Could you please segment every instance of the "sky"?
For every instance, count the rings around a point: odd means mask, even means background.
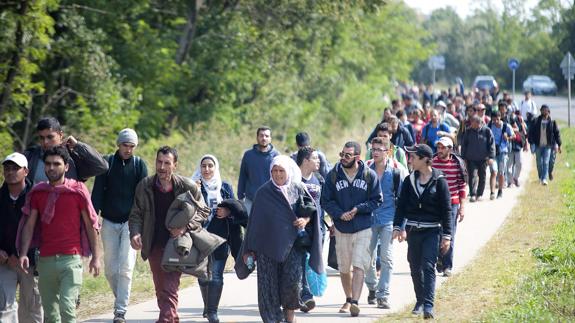
[[[470,15],[477,6],[477,1],[471,0],[403,0],[406,4],[418,10],[422,13],[426,15],[430,14],[433,10],[449,6],[453,7],[459,15],[460,17],[464,18]],[[537,0],[528,0],[525,1],[528,9],[536,5]],[[492,3],[501,11],[503,7],[501,1],[496,0],[492,0]]]

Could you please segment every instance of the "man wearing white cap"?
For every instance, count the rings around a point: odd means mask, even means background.
[[[26,179],[28,172],[28,163],[26,157],[19,153],[12,153],[5,158],[2,163],[3,167],[4,182],[0,190],[0,294],[5,295],[5,302],[0,304],[0,322],[42,322],[42,309],[39,296],[37,282],[33,273],[26,274],[19,269],[18,255],[16,247],[16,234],[19,222],[22,215],[21,209],[23,205],[27,194],[32,187],[32,183]],[[20,284],[20,305],[16,304],[16,286]],[[29,259],[35,259],[33,251],[29,253]]]
[[[129,214],[134,200],[136,185],[148,174],[146,165],[140,157],[133,155],[138,143],[138,136],[133,129],[126,128],[119,132],[117,140],[118,149],[115,154],[104,156],[109,165],[108,172],[96,177],[92,193],[92,202],[97,213],[99,212],[103,219],[102,224],[102,237],[104,252],[105,275],[107,279],[115,297],[114,310],[114,323],[125,323],[125,315],[129,301],[132,274],[136,260],[136,252],[130,245],[130,239],[128,223]]]
[[[432,167],[442,172],[445,176],[451,197],[451,216],[452,228],[450,248],[445,254],[440,255],[436,269],[446,277],[451,276],[451,272],[453,264],[453,256],[454,240],[457,226],[457,222],[461,222],[464,218],[464,202],[466,197],[467,173],[465,162],[461,157],[453,152],[453,141],[447,137],[442,137],[436,142],[437,152],[432,161]]]

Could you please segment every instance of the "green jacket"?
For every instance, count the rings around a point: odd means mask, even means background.
[[[129,218],[129,224],[130,238],[141,233],[142,246],[141,255],[144,260],[147,260],[149,253],[150,253],[154,236],[154,227],[157,225],[164,226],[164,223],[156,223],[155,219],[154,194],[153,190],[156,179],[156,174],[143,179],[137,186],[134,201]],[[186,177],[174,174],[172,178],[173,190],[176,197],[188,191],[194,196],[196,200],[203,200],[203,196],[195,183]]]

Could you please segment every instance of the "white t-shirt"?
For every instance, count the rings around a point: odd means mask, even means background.
[[[525,100],[521,102],[521,104],[520,108],[521,114],[524,120],[527,120],[527,113],[531,113],[535,118],[538,114],[537,113],[537,106],[533,99],[530,99],[526,101]]]

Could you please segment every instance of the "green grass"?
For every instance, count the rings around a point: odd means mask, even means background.
[[[562,322],[575,321],[575,168],[567,163],[575,161],[575,130],[565,128],[562,132],[563,140],[563,154],[559,155],[556,165],[555,179],[548,187],[542,187],[538,182],[534,166],[524,192],[519,198],[519,202],[505,222],[495,235],[481,250],[475,260],[441,286],[437,291],[435,308],[437,320],[444,322]],[[410,314],[410,308],[406,308],[401,312],[386,316],[380,321],[421,321]]]

